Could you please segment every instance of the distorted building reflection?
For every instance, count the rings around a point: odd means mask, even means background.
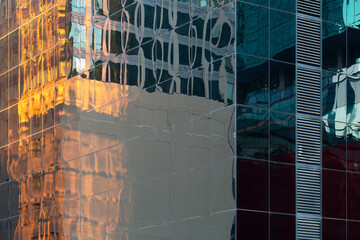
[[[16,9],[12,12],[14,22],[9,22],[9,28],[16,30],[5,36],[9,45],[9,65],[0,70],[7,80],[0,82],[1,101],[0,122],[5,134],[0,134],[2,183],[9,193],[0,212],[0,234],[8,234],[10,239],[85,239],[108,235],[108,239],[138,239],[142,237],[172,239],[183,236],[199,239],[210,239],[213,234],[217,239],[234,238],[235,199],[234,192],[234,136],[235,122],[233,101],[235,93],[234,18],[234,3],[219,2],[221,7],[210,6],[208,2],[187,2],[165,1],[162,5],[141,1],[105,1],[11,1],[8,9]],[[0,53],[8,54],[1,41]]]

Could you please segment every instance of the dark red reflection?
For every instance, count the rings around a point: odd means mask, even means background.
[[[356,171],[360,172],[360,142],[348,142],[347,145],[347,154],[348,170],[352,171]]]
[[[342,240],[346,239],[346,221],[329,219],[323,219],[322,222],[322,233],[323,239],[330,240]]]
[[[249,160],[239,158],[237,164],[237,204],[238,208],[245,209],[264,210],[264,211],[268,210],[268,163],[263,161]]]
[[[289,215],[275,214],[271,214],[270,219],[270,239],[273,240],[291,240],[295,239],[295,225],[296,227],[295,220],[295,216]]]
[[[259,240],[268,239],[268,214],[266,213],[257,212],[237,211],[237,239],[249,239]]]
[[[349,219],[360,220],[360,174],[350,173],[348,173],[347,186],[347,218]]]
[[[360,239],[360,222],[348,221],[347,224],[347,240],[356,240]]]
[[[272,212],[291,213],[295,213],[295,169],[294,165],[290,165],[275,163],[271,163],[270,168],[270,209]]]
[[[346,165],[346,143],[343,143],[338,145],[329,147],[323,148],[322,154],[323,162],[323,167],[326,168],[344,170]]]
[[[323,217],[342,218],[346,218],[346,173],[344,172],[333,171],[327,170],[323,170],[323,174],[322,178],[323,180],[323,188],[322,186],[323,196],[322,200],[323,204]]]

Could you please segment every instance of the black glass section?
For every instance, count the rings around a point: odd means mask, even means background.
[[[270,160],[273,161],[288,163],[295,163],[295,116],[278,112],[271,112],[270,115]]]
[[[359,69],[358,65],[360,64],[360,30],[348,27],[347,30],[347,75],[352,76],[358,76],[359,74]]]
[[[273,8],[289,12],[295,12],[295,9],[296,1],[292,0],[270,0],[270,7]]]
[[[270,63],[270,106],[271,110],[279,111],[284,112],[291,113],[295,113],[295,65],[283,63],[272,61]]]
[[[346,173],[341,171],[322,170],[322,211],[324,217],[338,218],[342,218],[342,219],[346,218]]]
[[[323,219],[322,222],[322,235],[323,239],[330,240],[341,240],[346,239],[346,221],[331,219]]]
[[[360,239],[360,222],[356,221],[347,221],[347,240],[356,240]]]
[[[345,24],[346,16],[346,9],[344,12],[344,8],[346,4],[343,0],[322,0],[322,19],[328,21],[335,23],[341,24]]]
[[[264,161],[251,160],[247,160],[242,158],[238,158],[237,165],[237,207],[243,209],[249,209],[267,211],[268,209],[268,163]]]
[[[296,23],[295,15],[287,13],[274,10],[270,10],[270,58],[277,60],[293,63],[295,62],[295,29]]]
[[[274,214],[270,214],[270,240],[294,240],[295,238],[295,227],[296,225],[295,220],[295,216],[291,215]]]
[[[346,125],[345,123],[330,121],[323,121],[322,140],[323,144],[322,145],[322,159],[323,167],[333,169],[345,170],[346,166]]]
[[[355,125],[349,124],[347,127],[347,149],[346,147],[347,153],[347,162],[348,170],[353,171],[360,172],[360,134],[359,136],[360,129],[360,125]]]
[[[238,55],[237,60],[237,103],[252,106],[256,106],[266,108],[268,107],[268,97],[269,93],[268,82],[268,61],[265,59],[243,55]]]
[[[360,190],[359,192],[360,186],[360,174],[359,174],[348,172],[347,177],[347,219],[358,220],[360,220],[360,203],[359,205],[360,199]]]
[[[323,71],[322,80],[322,116],[329,120],[346,122],[346,97],[347,92],[346,87],[347,78],[345,74]]]
[[[322,69],[330,71],[339,72],[341,73],[347,71],[344,69],[346,66],[346,28],[341,25],[331,23],[323,22],[322,25]]]
[[[270,166],[270,209],[272,212],[287,213],[295,213],[295,166],[293,165],[275,163],[271,163]]]
[[[252,239],[257,240],[268,239],[269,226],[269,218],[267,213],[242,211],[237,211],[237,239]]]
[[[243,53],[263,57],[268,57],[268,48],[269,14],[269,9],[261,7],[240,2],[237,2],[237,30],[236,28],[237,36],[237,53]]]
[[[263,109],[252,108],[242,107],[238,107],[237,112],[237,153],[239,157],[249,158],[256,159],[268,159],[268,133],[269,129],[268,116],[268,111]]]

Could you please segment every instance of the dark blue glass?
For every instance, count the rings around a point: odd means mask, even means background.
[[[269,24],[269,12],[268,8],[265,8],[240,2],[238,2],[237,5],[237,44],[237,53],[243,53],[263,57],[268,57],[268,50],[269,44],[268,40]]]

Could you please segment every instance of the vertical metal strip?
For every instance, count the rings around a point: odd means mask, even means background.
[[[321,159],[321,18],[321,4],[320,0],[297,0],[296,37],[296,239],[321,239]]]

